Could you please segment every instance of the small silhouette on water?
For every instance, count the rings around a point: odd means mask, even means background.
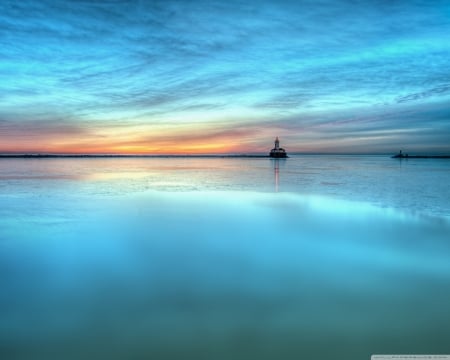
[[[271,148],[270,154],[269,156],[273,158],[286,158],[288,157],[286,152],[285,149],[281,148],[279,145],[279,140],[277,136],[274,143],[275,145],[275,146],[272,150]]]
[[[402,150],[400,150],[399,153],[391,157],[394,158],[408,158],[408,154],[403,154]]]
[[[419,159],[423,158],[442,159],[450,159],[450,156],[448,155],[414,155],[410,156],[407,154],[403,154],[402,150],[400,150],[399,153],[393,156],[392,157],[392,158],[403,159]]]

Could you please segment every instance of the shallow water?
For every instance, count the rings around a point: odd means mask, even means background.
[[[279,161],[267,159],[19,159],[0,161],[0,353],[3,358],[28,359],[274,359],[368,359],[374,353],[449,353],[450,304],[450,162],[439,160],[400,161],[382,157],[339,157],[301,156]]]

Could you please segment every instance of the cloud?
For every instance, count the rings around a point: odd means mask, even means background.
[[[71,139],[88,138],[91,136],[90,129],[77,123],[66,122],[57,120],[25,122],[18,121],[0,120],[0,153],[5,153],[16,152],[20,153],[27,152],[44,152],[49,150],[55,145],[64,143]]]
[[[425,99],[430,97],[434,97],[438,96],[447,95],[450,93],[450,84],[445,84],[434,88],[411,94],[399,97],[397,100],[398,103],[400,103],[419,100]]]

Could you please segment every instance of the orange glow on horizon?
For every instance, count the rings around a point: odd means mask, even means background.
[[[8,153],[35,154],[40,153],[47,154],[91,154],[146,155],[167,155],[212,154],[245,153],[266,152],[267,149],[263,149],[253,146],[247,146],[238,143],[236,144],[216,143],[210,144],[206,143],[184,144],[155,144],[152,146],[131,143],[129,144],[107,144],[97,143],[96,145],[75,143],[73,144],[47,144],[33,147],[28,144],[15,144],[15,146],[1,146],[0,153]]]
[[[60,134],[56,136],[46,133],[27,133],[2,143],[0,149],[0,153],[45,154],[78,154],[169,155],[248,153],[266,153],[272,146],[272,137],[265,134],[266,130],[251,128],[241,128],[233,129],[211,126],[193,130],[191,126],[179,126],[175,128],[165,127],[132,126],[125,128],[92,129],[81,136],[77,134]]]
[[[286,133],[281,129],[269,128],[254,124],[248,124],[234,127],[224,123],[218,124],[190,124],[148,124],[130,125],[119,127],[106,127],[86,126],[81,133],[59,132],[51,133],[52,128],[38,129],[16,129],[0,146],[0,153],[43,154],[90,154],[145,155],[178,155],[227,154],[268,153],[273,146],[273,140],[277,134],[283,138]]]

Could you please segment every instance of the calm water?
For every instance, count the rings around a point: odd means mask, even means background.
[[[450,161],[426,159],[396,160],[381,156],[295,156],[285,160],[230,158],[74,159],[0,159],[0,358],[8,359],[369,359],[371,354],[450,353]]]

